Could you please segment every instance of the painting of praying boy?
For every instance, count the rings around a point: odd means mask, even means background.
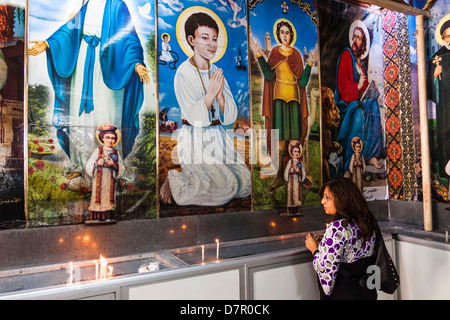
[[[211,62],[218,52],[219,42],[220,33],[226,30],[219,28],[218,17],[205,8],[204,10],[187,12],[184,27],[185,38],[193,52],[192,56],[182,63],[177,70],[174,80],[174,88],[177,101],[181,110],[182,126],[178,133],[177,146],[177,154],[182,170],[170,170],[160,192],[160,199],[167,204],[173,201],[178,205],[223,206],[235,198],[244,198],[249,196],[251,192],[250,172],[244,161],[236,150],[232,140],[224,129],[225,125],[235,124],[238,114],[238,109],[229,85],[225,77],[225,71]]]

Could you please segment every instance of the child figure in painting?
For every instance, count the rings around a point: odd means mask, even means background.
[[[92,187],[91,200],[89,208],[90,214],[90,220],[110,221],[110,211],[115,210],[116,206],[115,183],[118,178],[123,175],[125,168],[121,156],[114,147],[120,140],[120,132],[116,126],[109,124],[102,124],[96,131],[97,140],[103,145],[94,150],[87,162],[85,170],[88,175],[92,177]]]
[[[302,162],[302,147],[299,141],[294,140],[289,143],[289,151],[291,158],[288,162],[285,169],[284,175],[285,179],[288,183],[287,194],[287,203],[288,215],[293,215],[298,214],[299,208],[302,204],[302,184],[306,178],[306,171],[303,163]]]
[[[349,166],[349,170],[352,174],[352,181],[357,185],[359,189],[363,192],[363,175],[365,171],[365,164],[364,159],[361,153],[362,149],[362,143],[360,137],[354,137],[351,142],[354,153],[351,158]]]
[[[168,34],[167,33],[163,33],[162,36],[163,41],[161,45],[162,48],[161,55],[160,59],[167,62],[171,62],[173,59],[170,52],[171,48],[169,42],[170,39]]]

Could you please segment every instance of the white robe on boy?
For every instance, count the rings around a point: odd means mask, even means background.
[[[225,99],[225,106],[223,114],[216,99],[214,101],[213,106],[209,112],[203,100],[205,92],[197,69],[188,60],[181,64],[177,71],[174,82],[175,93],[181,110],[181,116],[188,124],[184,123],[177,137],[177,156],[183,171],[171,170],[168,174],[168,180],[173,198],[178,205],[188,205],[219,206],[227,203],[234,198],[243,198],[249,196],[251,191],[251,182],[250,171],[235,148],[232,140],[222,126],[234,123],[237,117],[237,108],[228,84],[225,79],[223,92]],[[211,64],[211,70],[199,70],[206,90],[209,86],[209,76],[218,68]]]

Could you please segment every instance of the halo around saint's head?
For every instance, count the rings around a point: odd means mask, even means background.
[[[167,33],[162,33],[161,36],[161,40],[165,41],[164,40],[164,36],[167,36],[168,37],[168,41],[170,41],[170,35]]]
[[[354,152],[356,152],[355,147],[355,146],[358,142],[360,145],[361,151],[363,146],[361,139],[359,137],[355,136],[351,141],[352,148]]]
[[[99,136],[100,132],[104,131],[108,131],[115,132],[117,136],[117,138],[113,146],[115,146],[120,142],[121,138],[121,133],[119,129],[114,125],[110,124],[101,124],[96,130],[95,134],[98,141],[101,145],[104,145],[104,142],[102,142]]]
[[[290,44],[290,47],[293,47],[297,39],[297,33],[295,28],[293,24],[288,20],[284,18],[280,18],[274,23],[273,28],[273,35],[275,39],[279,45],[282,45],[277,36],[277,26],[280,22],[284,22],[288,23],[291,27],[293,31],[292,40]]]
[[[302,155],[302,151],[303,152],[301,143],[297,140],[292,140],[289,144],[288,150],[291,157],[292,158],[294,157],[292,152],[294,148],[299,148],[300,152],[300,156]]]
[[[361,59],[362,59],[366,58],[370,50],[370,44],[371,46],[370,39],[370,35],[367,26],[360,20],[356,20],[352,22],[352,23],[349,30],[349,41],[350,47],[352,46],[353,42],[353,36],[354,30],[356,27],[360,27],[364,32],[366,37],[366,51],[362,54]]]
[[[187,42],[185,35],[185,31],[184,26],[187,20],[192,14],[200,12],[207,14],[216,21],[219,29],[217,51],[215,57],[211,60],[211,64],[221,59],[225,52],[227,47],[227,34],[226,29],[222,21],[215,12],[209,9],[201,6],[194,6],[188,8],[181,13],[178,18],[176,26],[176,33],[178,42],[180,46],[183,51],[188,57],[192,57],[194,53],[191,47]]]
[[[435,39],[439,45],[444,46],[444,40],[443,40],[440,32],[443,25],[445,23],[450,20],[450,13],[449,13],[440,20],[436,28],[435,33]]]

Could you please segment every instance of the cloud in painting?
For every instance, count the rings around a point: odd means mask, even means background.
[[[162,3],[166,4],[173,10],[179,12],[183,10],[184,8],[183,4],[178,0],[161,0]]]
[[[158,19],[158,25],[160,29],[165,29],[163,30],[172,29],[173,27],[173,26],[167,23],[160,17]]]
[[[174,14],[174,12],[170,9],[163,5],[164,4],[159,3],[158,6],[158,16],[173,16]]]

